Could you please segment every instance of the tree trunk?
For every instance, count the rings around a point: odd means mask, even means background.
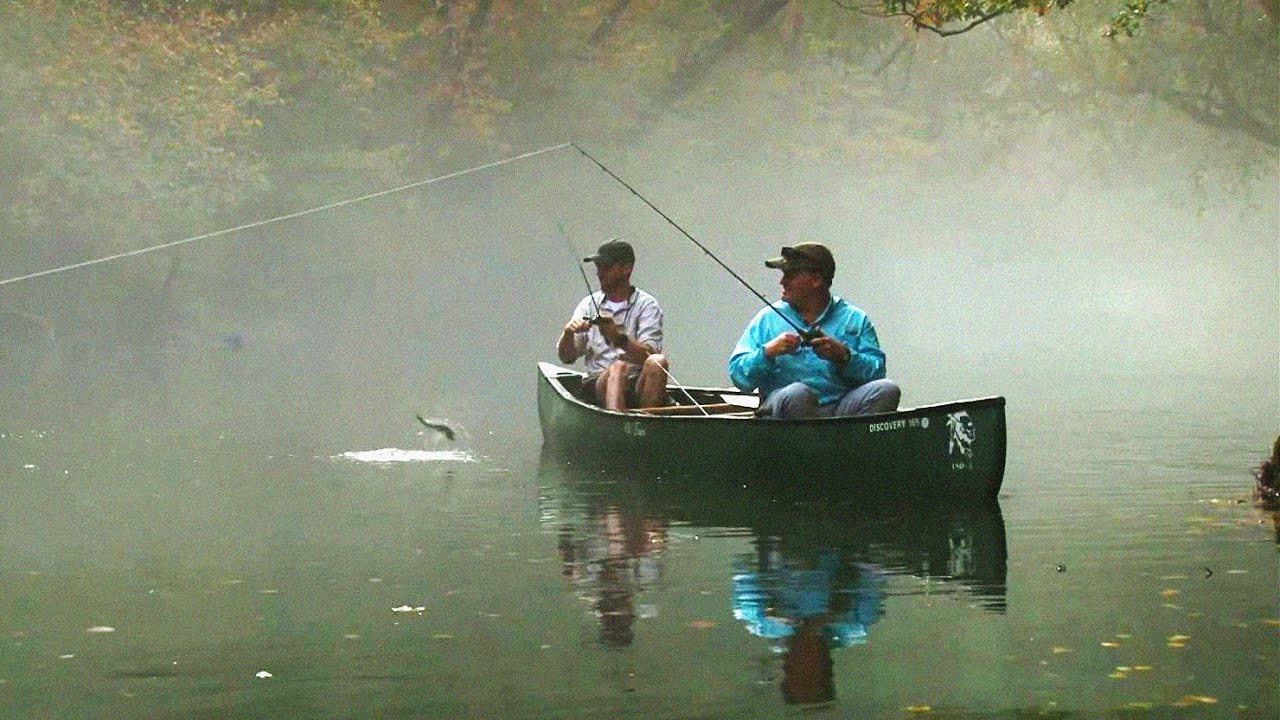
[[[629,4],[629,0],[616,0],[613,6],[606,14],[589,38],[589,44],[594,47],[603,43],[612,35],[621,17],[625,12]]]
[[[749,3],[738,3],[733,7],[737,19],[728,26],[723,33],[704,48],[696,50],[679,63],[667,88],[662,94],[664,103],[669,105],[677,102],[698,86],[719,61],[736,49],[748,38],[769,24],[791,0],[756,0]]]

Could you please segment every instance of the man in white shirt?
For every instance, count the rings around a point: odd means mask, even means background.
[[[558,340],[557,353],[562,363],[569,364],[584,356],[587,376],[584,385],[600,405],[610,410],[623,411],[629,406],[652,407],[665,405],[668,361],[662,353],[662,311],[655,298],[630,283],[636,257],[630,243],[614,238],[600,246],[597,253],[583,260],[594,264],[601,288],[579,302]]]

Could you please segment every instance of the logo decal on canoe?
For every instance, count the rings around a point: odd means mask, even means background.
[[[949,451],[953,469],[966,469],[971,467],[973,458],[973,444],[976,438],[976,430],[974,422],[966,410],[948,414],[947,421],[949,436]]]

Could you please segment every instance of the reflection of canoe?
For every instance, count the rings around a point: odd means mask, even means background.
[[[750,469],[754,472],[838,474],[846,482],[856,482],[876,491],[934,495],[988,496],[997,494],[1003,478],[1006,448],[1005,400],[998,396],[920,407],[892,413],[854,417],[793,420],[757,419],[750,410],[759,398],[730,389],[671,387],[670,396],[676,406],[646,411],[612,412],[584,401],[578,396],[583,374],[546,363],[539,363],[538,409],[545,445],[566,448],[604,461],[662,467],[678,472],[703,468]]]
[[[546,447],[542,455],[539,476],[544,501],[553,505],[542,509],[546,517],[613,512],[666,525],[683,525],[754,538],[758,548],[793,558],[810,558],[832,549],[849,562],[870,563],[889,575],[901,574],[941,581],[962,589],[988,611],[1004,612],[1006,600],[1007,555],[1005,527],[998,501],[990,496],[934,503],[917,499],[885,500],[877,494],[862,493],[857,485],[811,474],[768,478],[748,471],[700,473],[695,483],[686,477],[583,464],[576,453]]]

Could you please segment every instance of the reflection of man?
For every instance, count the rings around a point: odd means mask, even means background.
[[[638,611],[635,602],[636,596],[657,580],[660,573],[660,556],[666,536],[665,524],[660,520],[622,512],[614,507],[597,513],[584,528],[581,536],[575,537],[574,527],[561,528],[559,544],[562,562],[562,575],[577,587],[579,597],[590,603],[599,620],[599,641],[608,647],[626,647],[634,640],[633,624],[638,614],[643,615],[643,610]]]
[[[740,566],[733,579],[734,614],[752,634],[781,642],[784,654],[781,690],[787,702],[800,704],[831,701],[835,696],[831,649],[866,643],[868,628],[880,618],[883,577],[874,565],[842,563],[835,549],[820,550],[814,567],[807,567],[784,557],[776,548],[762,549],[757,559],[758,570]]]
[[[766,261],[768,267],[782,270],[782,299],[759,312],[742,335],[729,359],[729,373],[734,385],[743,390],[759,389],[764,397],[760,413],[783,418],[846,416],[895,411],[902,395],[896,383],[885,378],[885,356],[879,346],[874,327],[865,312],[830,292],[836,264],[830,250],[819,243],[803,243],[783,248],[781,257]],[[794,329],[807,328],[812,337],[804,338]]]
[[[583,260],[594,263],[601,289],[579,302],[557,342],[557,354],[562,363],[570,364],[585,355],[586,386],[599,405],[621,412],[629,406],[649,407],[665,405],[667,360],[661,353],[663,340],[662,311],[654,297],[630,284],[636,256],[630,244],[614,238],[600,246],[597,253]]]

